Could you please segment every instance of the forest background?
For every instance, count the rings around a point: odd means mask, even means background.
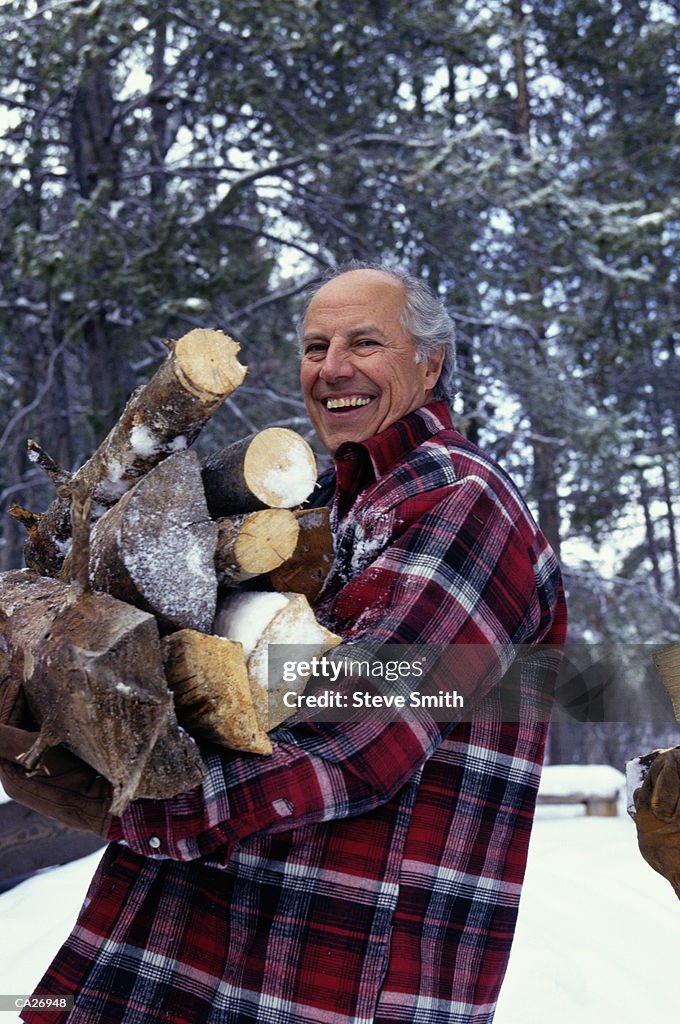
[[[196,326],[219,327],[240,341],[249,376],[198,441],[204,451],[269,425],[290,426],[312,439],[297,386],[296,324],[304,293],[328,268],[349,257],[383,259],[426,278],[447,306],[457,326],[460,376],[456,426],[500,459],[523,490],[562,562],[571,605],[571,641],[630,650],[680,639],[680,357],[677,332],[680,213],[678,0],[492,0],[487,3],[433,0],[238,0],[153,0],[7,0],[0,4],[0,564],[0,571],[22,565],[22,527],[5,513],[14,502],[40,512],[53,496],[44,474],[27,457],[26,440],[34,437],[67,470],[81,465],[119,414],[130,391],[149,377],[166,352],[162,342]],[[620,762],[654,745],[679,742],[668,708],[650,709],[648,669],[643,670],[624,722],[562,723],[551,731],[551,760]]]

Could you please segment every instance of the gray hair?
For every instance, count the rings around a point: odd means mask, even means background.
[[[357,270],[375,270],[386,274],[403,284],[405,297],[401,321],[404,328],[413,338],[416,349],[416,359],[419,363],[444,347],[444,358],[441,373],[433,392],[433,397],[452,404],[456,395],[456,348],[454,324],[443,304],[430,287],[421,279],[383,263],[352,259],[328,271],[310,294],[300,319],[299,334],[302,335],[302,325],[310,302],[320,287],[343,274]]]

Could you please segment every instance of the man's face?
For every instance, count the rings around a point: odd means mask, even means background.
[[[366,440],[429,400],[441,370],[444,353],[417,363],[414,342],[401,324],[405,289],[400,281],[383,272],[374,270],[355,270],[343,274],[322,286],[311,301],[304,323],[301,386],[308,415],[322,443],[333,454],[342,442]]]

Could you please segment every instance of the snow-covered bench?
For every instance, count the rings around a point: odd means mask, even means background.
[[[625,777],[622,772],[609,765],[549,765],[544,767],[538,794],[538,804],[584,804],[586,816],[616,816],[618,812],[618,803],[621,791],[625,785]]]

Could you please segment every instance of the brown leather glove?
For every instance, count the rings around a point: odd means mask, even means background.
[[[112,798],[111,784],[84,762],[62,746],[51,748],[42,756],[40,766],[32,773],[27,772],[17,759],[26,753],[38,739],[38,730],[28,711],[21,686],[8,680],[0,682],[0,781],[9,798],[76,829],[93,832],[103,838],[107,838],[112,819],[109,809]]]
[[[672,885],[676,894],[680,899],[680,746],[664,750],[654,751],[648,756],[650,766],[642,786],[634,791],[633,797],[639,849],[642,855],[652,868],[664,876]],[[648,758],[642,758],[643,764]]]

